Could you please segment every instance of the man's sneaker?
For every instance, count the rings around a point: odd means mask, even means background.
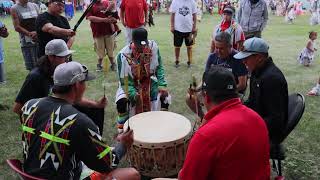
[[[102,71],[103,68],[101,64],[97,64],[97,68],[96,71],[98,72]]]
[[[114,63],[112,63],[110,67],[112,71],[116,71],[116,64]]]
[[[187,63],[188,68],[191,68],[191,64],[189,60]]]
[[[179,61],[175,61],[175,66],[177,69],[180,65],[179,66]]]

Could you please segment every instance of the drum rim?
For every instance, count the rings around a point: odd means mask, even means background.
[[[180,142],[187,141],[189,137],[192,133],[192,124],[189,119],[182,115],[174,112],[166,111],[149,111],[147,112],[140,113],[136,115],[129,118],[129,121],[133,119],[132,118],[143,115],[144,114],[149,114],[155,112],[161,112],[170,114],[177,115],[181,117],[187,121],[184,122],[187,122],[188,126],[188,133],[186,134],[182,137],[177,138],[177,139],[165,142],[147,142],[139,140],[138,140],[134,138],[134,144],[138,146],[141,144],[148,146],[150,145],[151,148],[151,145],[157,145],[157,147],[162,146],[169,144],[173,144],[178,141]],[[126,131],[127,130],[128,122],[127,120],[124,125],[124,131]]]

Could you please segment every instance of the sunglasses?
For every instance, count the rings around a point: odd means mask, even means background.
[[[64,7],[64,3],[58,2],[54,2],[52,3],[58,6]]]
[[[65,59],[65,62],[70,62],[71,60],[71,54],[70,54],[66,56],[56,56],[56,57]]]
[[[71,82],[79,82],[79,79],[81,80],[80,82],[84,82],[88,75],[88,68],[84,65],[82,65],[82,70],[83,68],[82,73],[80,73],[74,76],[71,80]]]

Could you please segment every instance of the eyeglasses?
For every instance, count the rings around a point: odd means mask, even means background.
[[[88,75],[88,68],[84,65],[82,65],[83,70],[83,74],[85,74],[85,79]]]

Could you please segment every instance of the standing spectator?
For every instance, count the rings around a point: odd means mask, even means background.
[[[40,14],[36,20],[36,27],[38,38],[39,46],[38,57],[44,56],[45,52],[45,47],[48,42],[54,39],[62,39],[66,42],[69,49],[70,49],[74,41],[74,37],[75,33],[71,28],[70,30],[70,26],[66,18],[60,15],[61,14],[63,13],[64,9],[64,1],[62,0],[49,0],[48,5],[48,11],[43,13],[44,14]]]
[[[11,8],[11,12],[13,24],[16,31],[19,32],[20,38],[20,44],[23,56],[25,63],[26,69],[30,71],[36,66],[37,60],[37,49],[38,51],[37,35],[35,22],[40,12],[38,7],[35,3],[29,2],[27,1],[29,0],[19,0],[17,4],[16,4]]]
[[[235,9],[231,6],[228,6],[224,8],[223,13],[223,19],[220,24],[217,25],[212,35],[211,52],[212,53],[214,52],[215,48],[214,40],[217,33],[222,32],[226,32],[230,34],[231,36],[232,47],[236,50],[240,50],[242,47],[245,37],[244,32],[243,32],[241,27],[233,18],[233,17],[235,13]]]
[[[266,2],[263,0],[243,0],[240,2],[240,6],[238,16],[238,21],[244,32],[246,40],[253,37],[257,37],[261,38],[261,33],[266,26],[268,18],[268,10]]]
[[[66,2],[65,0],[65,17],[68,18],[66,19],[70,21],[73,17],[74,15],[74,6],[72,1],[71,0],[67,0]]]
[[[273,16],[274,14],[275,16],[276,8],[276,1],[274,0],[270,0],[269,3],[270,8]]]
[[[9,37],[7,36],[9,35],[7,30],[4,24],[0,21],[0,85],[5,83],[6,81],[5,75],[4,62],[4,53],[2,39],[3,38]]]
[[[197,6],[194,0],[173,0],[170,7],[171,18],[170,23],[171,21],[171,27],[170,31],[172,32],[174,36],[175,56],[175,67],[179,67],[180,48],[181,48],[183,42],[184,40],[186,47],[187,45],[187,53],[188,59],[187,63],[189,68],[192,62],[192,46],[194,43],[192,36],[197,32],[197,25],[196,27],[197,19]]]
[[[47,11],[48,9],[46,5],[44,3],[40,2],[40,13],[43,13]]]
[[[241,60],[247,67],[251,73],[250,82],[250,92],[248,100],[245,103],[245,105],[257,112],[264,120],[266,122],[269,132],[269,137],[272,143],[277,144],[279,143],[281,137],[288,119],[288,91],[287,82],[283,74],[279,68],[274,64],[272,59],[268,53],[269,46],[265,41],[259,38],[252,38],[244,41],[244,50],[236,54],[234,58]]]
[[[310,11],[311,12],[310,23],[312,25],[316,25],[320,23],[320,2],[319,0],[315,0],[311,2],[311,6]]]
[[[125,33],[126,39],[126,44],[129,45],[132,41],[132,31],[139,28],[143,27],[144,28],[147,23],[148,13],[148,6],[146,0],[122,0],[120,7],[120,19],[123,25],[126,29]]]
[[[102,65],[102,61],[105,56],[107,55],[111,64],[111,69],[115,71],[114,52],[115,46],[115,41],[116,31],[113,23],[117,23],[117,19],[113,17],[107,16],[105,13],[107,10],[109,6],[109,2],[108,1],[104,1],[98,0],[93,6],[89,13],[87,14],[87,18],[90,22],[90,24],[94,40],[95,50],[97,54],[98,58],[97,71],[101,71],[103,69]]]
[[[229,180],[233,179],[244,180],[270,180],[269,147],[268,132],[265,124],[262,119],[257,113],[243,105],[237,95],[236,88],[236,83],[231,72],[221,67],[213,67],[203,75],[203,80],[201,96],[202,96],[204,105],[208,111],[204,117],[202,125],[195,133],[190,142],[183,167],[179,174],[179,180]]]

